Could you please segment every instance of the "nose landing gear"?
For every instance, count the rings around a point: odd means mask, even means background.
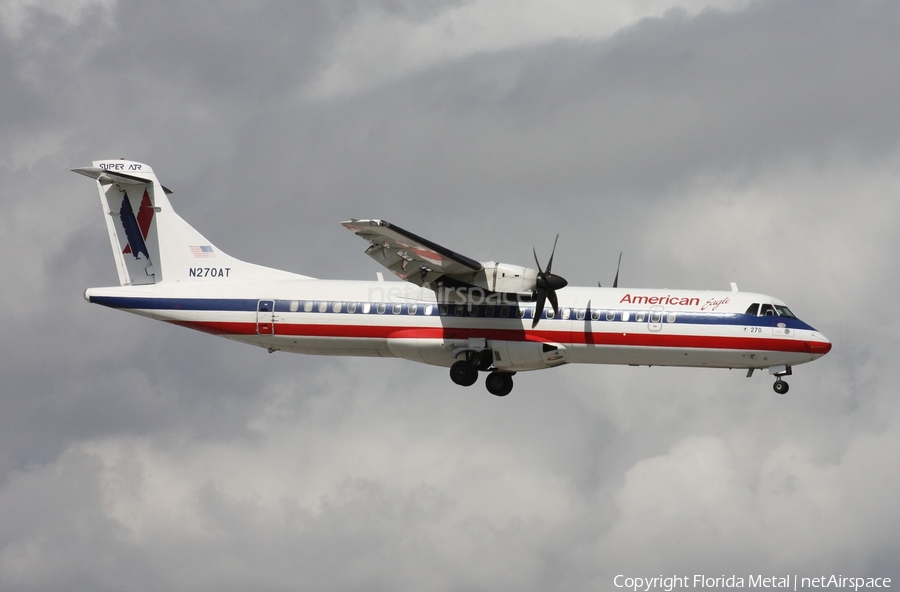
[[[782,395],[787,393],[789,389],[789,385],[783,378],[792,374],[792,370],[791,366],[784,365],[780,366],[774,366],[769,368],[769,373],[777,378],[776,379],[773,388],[775,392]],[[746,377],[751,378],[756,368],[749,368]]]
[[[771,374],[775,375],[776,379],[775,383],[772,385],[775,392],[782,395],[787,393],[789,389],[788,383],[783,380],[784,377],[792,375],[792,370],[791,366],[781,366],[770,368],[769,370]]]

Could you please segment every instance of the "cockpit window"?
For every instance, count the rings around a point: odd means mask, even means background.
[[[779,316],[787,318],[797,318],[791,310],[787,306],[779,305],[774,306],[778,315]]]
[[[748,308],[745,313],[745,314],[755,316],[757,316],[759,312],[759,303],[752,303]]]
[[[770,304],[762,304],[760,308],[759,316],[775,316],[776,312],[774,306]]]

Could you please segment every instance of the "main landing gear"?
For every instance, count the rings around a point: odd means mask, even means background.
[[[477,381],[478,375],[478,370],[474,365],[464,359],[456,362],[451,366],[450,373],[451,380],[458,385],[467,387],[472,385]]]
[[[491,353],[487,352],[471,352],[467,359],[455,362],[450,369],[450,377],[453,382],[461,386],[471,386],[477,381],[479,370],[488,371],[492,365]],[[513,387],[512,373],[493,370],[486,376],[485,385],[488,391],[493,395],[501,397],[508,395]]]
[[[492,371],[486,378],[485,383],[487,390],[492,394],[499,397],[503,397],[510,393],[513,387],[513,380],[511,374],[497,371]]]

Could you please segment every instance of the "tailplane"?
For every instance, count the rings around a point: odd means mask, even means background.
[[[117,269],[120,285],[138,285],[164,282],[189,282],[231,279],[303,279],[305,276],[240,261],[224,253],[174,212],[167,196],[171,192],[160,184],[153,170],[145,164],[126,160],[95,160],[92,166],[71,170],[96,180]]]

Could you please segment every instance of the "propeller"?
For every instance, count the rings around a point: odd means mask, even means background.
[[[532,324],[532,328],[536,327],[540,319],[541,312],[545,304],[546,300],[549,300],[555,314],[558,314],[558,300],[556,295],[556,291],[565,287],[568,282],[563,278],[557,275],[551,274],[553,259],[559,235],[557,234],[551,254],[547,264],[546,271],[542,269],[536,253],[536,249],[533,248],[534,256],[538,269],[538,275],[535,282],[536,291],[535,292],[536,301],[535,314]]]

